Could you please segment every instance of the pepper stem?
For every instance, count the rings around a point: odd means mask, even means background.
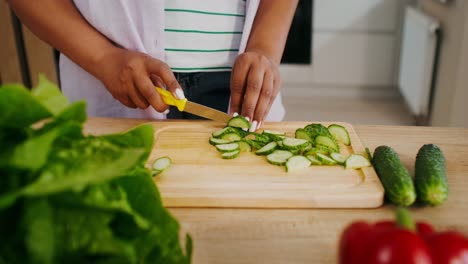
[[[398,207],[396,213],[396,218],[398,226],[399,226],[404,229],[406,229],[410,231],[416,231],[416,226],[414,221],[410,213],[407,209],[400,207]]]

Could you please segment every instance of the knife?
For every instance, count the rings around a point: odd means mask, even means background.
[[[226,123],[233,117],[226,113],[206,106],[189,101],[186,99],[178,99],[173,96],[170,92],[164,89],[159,87],[155,87],[157,91],[161,96],[165,103],[172,106],[176,106],[179,111],[187,112],[195,115],[203,117],[208,119],[222,122]]]

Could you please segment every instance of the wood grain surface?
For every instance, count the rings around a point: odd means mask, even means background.
[[[225,263],[229,264],[240,263],[337,263],[337,253],[339,237],[343,229],[353,221],[359,220],[374,221],[393,218],[395,207],[387,203],[376,209],[245,209],[223,208],[169,208],[170,212],[179,220],[182,228],[181,238],[187,232],[192,235],[194,242],[193,264]],[[437,207],[411,206],[409,209],[416,220],[424,220],[432,223],[437,230],[456,230],[468,235],[468,128],[454,128],[399,126],[367,126],[355,126],[355,130],[364,145],[372,150],[381,145],[387,145],[395,149],[405,166],[414,174],[414,164],[417,151],[425,143],[436,143],[443,151],[447,161],[447,173],[450,191],[449,198],[444,204]],[[97,134],[123,131],[148,120],[95,118],[91,118],[86,125],[86,131]],[[172,121],[160,121],[162,127]]]
[[[156,130],[154,147],[148,162],[149,167],[157,157],[168,156],[174,161],[171,167],[155,178],[166,207],[182,207],[291,208],[358,208],[379,207],[383,202],[383,188],[373,168],[369,167],[358,169],[345,169],[342,165],[326,166],[313,166],[297,172],[286,172],[285,167],[272,165],[267,162],[265,156],[259,156],[251,152],[242,152],[238,158],[228,160],[222,159],[220,153],[208,141],[212,133],[221,129],[224,125],[213,122],[180,122],[172,123]],[[352,146],[340,145],[341,153],[347,155],[354,153],[365,155],[365,150],[351,125],[344,123],[339,123],[349,130]],[[295,130],[310,124],[305,122],[283,122],[264,125],[263,129],[285,132],[287,136],[294,137]],[[322,122],[326,127],[330,123]]]

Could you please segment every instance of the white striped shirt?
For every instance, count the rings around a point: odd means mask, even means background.
[[[238,54],[245,21],[246,4],[244,0],[165,0],[165,58],[166,62],[174,72],[220,71],[230,71]]]

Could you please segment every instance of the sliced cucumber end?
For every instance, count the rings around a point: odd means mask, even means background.
[[[321,153],[317,153],[316,156],[319,161],[324,165],[336,165],[337,163],[336,161],[326,155],[325,155]]]
[[[346,159],[345,164],[345,168],[348,169],[357,169],[371,166],[371,165],[370,161],[363,156],[358,154],[352,154]]]
[[[317,136],[315,139],[316,146],[317,145],[323,146],[325,147],[331,150],[333,151],[331,152],[339,152],[339,147],[337,143],[331,138],[327,136]]]
[[[237,143],[229,143],[227,144],[220,144],[216,145],[216,149],[220,152],[229,152],[239,150],[239,144]]]
[[[309,141],[304,139],[294,138],[286,137],[282,142],[283,147],[289,150],[300,150],[307,146],[309,143]]]
[[[331,124],[328,128],[328,129],[330,133],[335,139],[336,141],[344,144],[348,146],[352,143],[351,142],[349,134],[346,128],[340,125],[336,124]]]
[[[311,166],[311,161],[307,158],[303,156],[299,155],[297,155],[288,159],[286,163],[286,171],[289,172],[293,172],[302,170]]]
[[[243,129],[250,129],[251,125],[249,121],[244,117],[240,115],[239,115],[230,119],[227,124],[231,127],[237,127]]]
[[[240,150],[235,150],[233,151],[225,152],[221,154],[221,157],[224,159],[233,159],[238,157],[240,153]]]
[[[267,155],[267,161],[271,164],[280,166],[286,164],[287,160],[294,155],[289,151],[285,150],[276,150],[271,153],[272,154]]]
[[[153,176],[155,176],[161,173],[167,169],[168,168],[169,168],[172,163],[172,161],[169,157],[165,156],[163,157],[161,157],[155,160],[152,165],[152,172]]]
[[[344,155],[340,153],[334,152],[330,154],[330,157],[334,160],[341,165],[343,165],[347,159],[348,158]]]
[[[272,153],[277,147],[277,143],[275,142],[270,142],[261,148],[256,151],[255,154],[260,155],[267,155]]]

